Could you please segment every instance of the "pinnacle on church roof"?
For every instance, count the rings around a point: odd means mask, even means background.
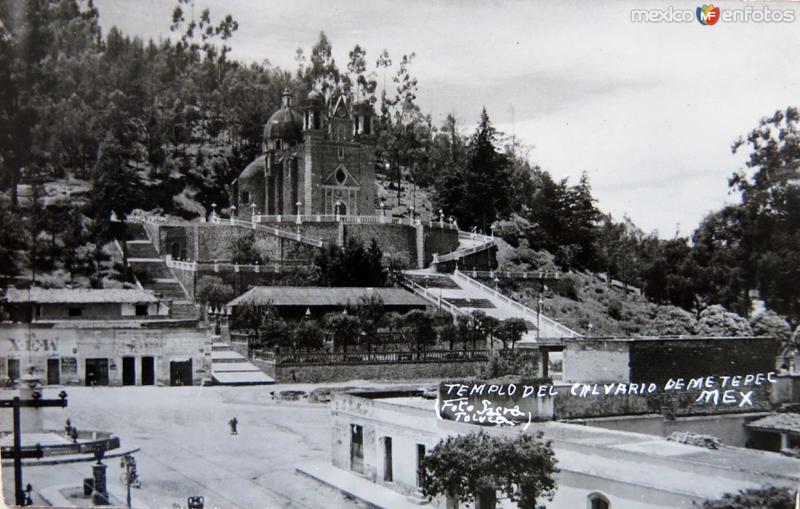
[[[287,86],[283,91],[282,94],[282,108],[291,108],[292,106],[292,95]]]

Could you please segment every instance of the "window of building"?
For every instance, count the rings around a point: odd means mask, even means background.
[[[241,196],[241,205],[248,205],[250,202],[250,193],[247,191],[242,191]]]
[[[68,310],[68,316],[71,317],[81,317],[82,315],[82,308],[78,307],[69,307]]]
[[[137,304],[135,307],[135,312],[136,316],[147,316],[148,314],[148,305],[146,304]]]
[[[340,168],[336,173],[335,177],[337,182],[339,185],[343,185],[346,180],[346,175],[344,171]]]
[[[343,159],[344,157],[344,149],[340,147],[339,149],[338,147],[338,157],[339,159]]]
[[[611,507],[609,500],[606,496],[601,493],[590,493],[587,499],[587,509],[610,509]]]

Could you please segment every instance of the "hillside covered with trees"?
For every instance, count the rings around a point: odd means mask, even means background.
[[[239,24],[229,16],[218,18],[207,10],[192,20],[187,13],[189,0],[179,0],[170,19],[164,20],[171,37],[149,42],[101,25],[102,15],[91,3],[72,0],[1,0],[0,9],[0,270],[6,280],[21,285],[44,274],[61,273],[61,279],[100,287],[110,277],[125,277],[110,264],[104,246],[114,233],[107,217],[139,209],[187,218],[203,217],[214,202],[223,210],[230,204],[228,184],[261,149],[263,123],[280,104],[281,91],[288,89],[301,103],[311,89],[319,90],[330,106],[340,96],[372,102],[378,115],[376,171],[386,188],[381,197],[394,210],[454,216],[463,230],[473,228],[502,237],[511,251],[503,267],[527,271],[551,264],[564,271],[598,272],[641,288],[649,300],[687,311],[697,320],[705,309],[717,304],[746,316],[751,306],[750,290],[758,290],[768,308],[788,318],[793,329],[800,321],[800,143],[798,109],[790,107],[768,116],[732,147],[748,154],[747,170],[733,173],[728,186],[741,200],[706,217],[690,237],[659,238],[638,228],[629,218],[614,218],[599,209],[586,176],[573,184],[537,166],[520,140],[497,131],[485,109],[474,127],[459,125],[453,113],[439,126],[417,105],[418,82],[413,73],[415,54],[393,55],[355,45],[343,66],[334,60],[332,43],[322,32],[309,50],[297,49],[295,70],[235,61],[228,57]]]

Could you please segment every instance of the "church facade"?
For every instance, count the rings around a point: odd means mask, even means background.
[[[308,95],[305,107],[300,111],[294,108],[291,94],[285,90],[282,100],[282,107],[271,116],[265,125],[261,154],[245,168],[233,183],[234,204],[239,217],[249,218],[251,214],[282,215],[309,214],[375,215],[374,132],[372,106],[366,102],[349,105],[343,97],[339,99],[331,111],[327,108],[321,95],[314,90]]]

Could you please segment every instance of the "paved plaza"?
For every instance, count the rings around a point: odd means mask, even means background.
[[[185,507],[188,496],[204,495],[206,508],[360,508],[365,506],[294,471],[297,465],[318,462],[330,462],[331,438],[329,404],[309,403],[305,398],[294,402],[273,400],[269,392],[298,388],[306,391],[314,387],[273,385],[242,387],[67,387],[69,406],[65,409],[55,408],[43,409],[45,429],[60,430],[68,417],[78,429],[110,431],[120,437],[123,450],[140,449],[135,455],[141,480],[141,488],[132,490],[134,505],[153,509]],[[69,486],[80,487],[83,479],[91,476],[91,462],[24,467],[24,482],[34,484],[37,504],[48,501]],[[118,499],[124,492],[119,459],[107,459],[109,492]],[[13,501],[13,471],[8,465],[2,472],[3,494],[6,501]],[[0,429],[11,429],[11,415],[10,411],[0,413]],[[235,416],[238,420],[238,435],[229,434],[228,421]],[[58,393],[59,389],[45,389],[45,397]],[[13,397],[11,391],[0,391],[0,398]]]

